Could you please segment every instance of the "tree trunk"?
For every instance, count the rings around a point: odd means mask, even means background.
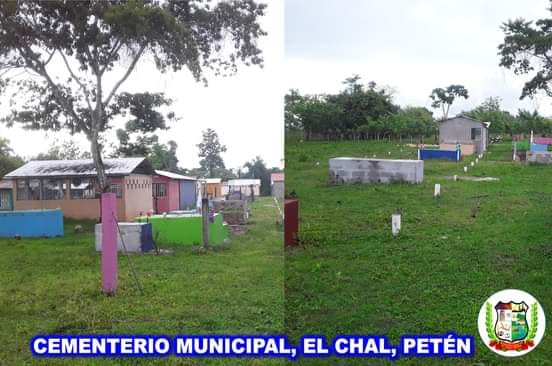
[[[91,147],[91,151],[94,164],[97,174],[99,186],[102,193],[109,191],[109,186],[106,174],[105,169],[101,155],[101,149],[98,140],[99,136],[98,132],[93,132],[90,137]]]

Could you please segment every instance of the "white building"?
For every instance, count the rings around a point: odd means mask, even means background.
[[[261,179],[234,179],[223,183],[222,188],[222,195],[225,196],[229,194],[241,193],[242,197],[247,197],[251,196],[251,189],[255,197],[260,195]]]

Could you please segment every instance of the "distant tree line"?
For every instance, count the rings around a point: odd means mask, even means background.
[[[345,89],[336,94],[301,94],[298,90],[292,89],[285,95],[285,126],[287,136],[310,140],[375,140],[388,139],[422,141],[426,138],[436,138],[438,134],[438,121],[447,118],[450,107],[457,98],[468,98],[468,91],[464,86],[455,84],[442,88],[434,88],[430,95],[432,107],[442,112],[441,118],[435,118],[432,112],[425,107],[413,106],[401,107],[393,103],[393,95],[389,88],[381,87],[374,82],[370,82],[366,85],[362,84],[359,75],[344,80]],[[536,135],[552,134],[552,119],[544,117],[537,112],[520,109],[516,116],[502,109],[500,97],[489,97],[483,103],[472,110],[461,113],[484,122],[491,122],[490,134],[505,134],[512,138],[518,134],[529,134],[532,130]]]
[[[529,135],[532,131],[537,135],[552,135],[552,119],[541,115],[536,110],[532,111],[520,108],[515,116],[509,112],[501,109],[501,99],[497,97],[488,97],[481,105],[470,111],[465,112],[466,115],[479,120],[487,122],[491,122],[490,131],[493,134],[504,134],[513,137],[520,134]]]
[[[393,103],[392,92],[388,88],[379,86],[374,82],[370,82],[366,85],[362,84],[359,75],[354,75],[343,82],[345,88],[336,94],[301,95],[297,90],[291,90],[285,97],[285,124],[287,135],[298,135],[305,140],[316,139],[339,140],[343,139],[358,140],[379,139],[429,136],[434,133],[436,127],[431,110],[421,107],[411,107],[401,108]]]

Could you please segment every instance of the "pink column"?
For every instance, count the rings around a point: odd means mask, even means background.
[[[116,217],[116,195],[113,193],[103,193],[101,197],[102,244],[101,242],[102,254],[101,260],[102,282],[102,288],[105,294],[114,294],[117,288],[117,228],[115,219]]]

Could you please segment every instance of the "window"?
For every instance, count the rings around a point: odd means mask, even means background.
[[[166,184],[164,183],[153,183],[153,196],[156,197],[165,197],[166,195]]]
[[[471,128],[471,140],[475,140],[480,139],[481,133],[481,128]]]
[[[42,183],[42,200],[63,200],[65,196],[66,186],[67,188],[65,181],[62,179],[44,179]]]
[[[17,200],[40,200],[40,188],[41,184],[39,179],[18,179],[17,182]]]
[[[117,199],[118,198],[122,198],[122,185],[117,183],[112,183],[110,186],[111,192],[116,194]]]
[[[86,178],[74,178],[71,180],[71,184],[70,193],[71,199],[95,199],[98,192],[94,179]]]

